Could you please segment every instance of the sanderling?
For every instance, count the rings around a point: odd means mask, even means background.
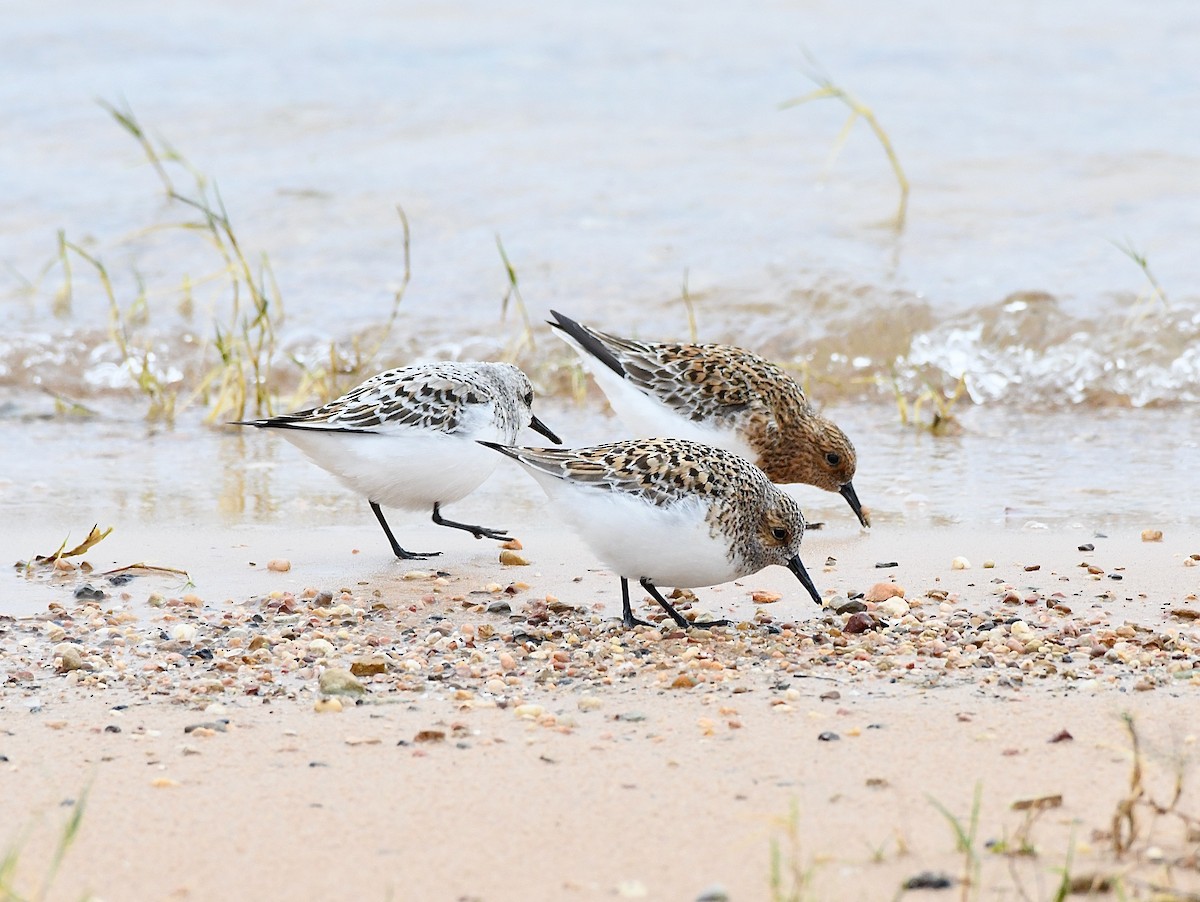
[[[663,597],[656,586],[693,587],[718,584],[752,574],[773,563],[790,568],[819,606],[822,601],[798,554],[806,522],[796,502],[773,484],[759,468],[732,452],[687,440],[668,438],[624,441],[574,449],[547,449],[508,447],[492,442],[482,443],[518,461],[541,485],[565,519],[603,561],[621,577],[624,625],[645,624],[634,618],[630,605],[628,580],[635,578],[679,626],[691,626]]]
[[[625,425],[645,437],[674,436],[729,449],[756,463],[776,483],[805,483],[843,495],[864,528],[871,524],[851,482],[857,466],[854,446],[839,427],[813,410],[798,383],[777,365],[740,348],[713,344],[655,343],[624,339],[587,327],[553,310],[556,333],[574,347]]]
[[[528,426],[557,444],[562,441],[530,412],[534,394],[528,378],[518,367],[505,363],[432,363],[389,370],[375,375],[341,397],[319,407],[277,417],[235,423],[276,430],[348,488],[366,497],[398,559],[424,559],[441,552],[409,552],[398,544],[382,512],[381,505],[411,510],[432,509],[433,523],[471,532],[477,538],[509,539],[505,532],[447,520],[441,516],[440,507],[469,495],[494,471],[499,459],[476,443],[477,438],[512,443],[522,427]]]

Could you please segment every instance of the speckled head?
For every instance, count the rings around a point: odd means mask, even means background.
[[[768,485],[761,505],[753,508],[753,519],[738,548],[754,573],[771,564],[787,567],[794,573],[818,605],[822,604],[821,597],[805,568],[799,555],[801,542],[805,528],[805,520],[796,501],[772,485]]]
[[[557,444],[561,444],[561,439],[532,413],[534,394],[533,387],[527,375],[518,367],[509,363],[489,363],[479,364],[479,372],[484,379],[491,383],[495,390],[491,394],[497,399],[498,413],[507,419],[511,417],[514,438],[518,429],[527,426]]]

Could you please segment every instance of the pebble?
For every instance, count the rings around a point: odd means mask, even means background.
[[[499,555],[499,561],[502,565],[511,566],[528,566],[530,562],[515,551],[507,549],[503,549]]]
[[[875,622],[869,613],[861,611],[855,613],[850,616],[843,628],[844,632],[851,634],[859,634],[874,628]]]
[[[965,570],[970,568],[970,563],[967,558],[959,556],[954,558],[951,563],[951,568],[955,570]]]
[[[291,568],[291,562],[286,559],[270,559],[267,564],[267,570],[274,572],[288,572]]]
[[[53,651],[54,657],[59,660],[56,669],[58,673],[65,673],[82,669],[84,665],[81,652],[77,646],[66,642],[55,647]]]
[[[923,871],[907,880],[903,885],[903,890],[930,889],[945,889],[952,888],[955,883],[955,879],[945,874],[928,871]]]
[[[867,602],[881,602],[892,597],[897,596],[903,597],[906,591],[903,587],[891,582],[879,582],[870,587],[865,594],[863,600]]]
[[[340,698],[332,697],[318,699],[314,704],[313,709],[316,713],[340,713],[343,709],[343,704]]]
[[[363,695],[366,691],[364,685],[349,671],[336,668],[327,668],[320,675],[318,680],[319,690],[322,695]]]
[[[819,741],[827,742],[840,740],[840,736],[835,732],[829,731],[825,731],[820,733],[817,737]]]
[[[1141,537],[1142,542],[1159,542],[1163,540],[1163,533],[1161,530],[1153,529],[1142,530]]]
[[[839,614],[855,614],[867,611],[867,605],[861,600],[854,599],[843,602],[834,606],[834,611]]]
[[[385,673],[388,667],[386,658],[380,657],[374,657],[369,659],[359,659],[352,662],[350,668],[350,673],[356,677],[377,675]]]
[[[876,609],[880,614],[886,617],[897,619],[908,613],[910,609],[910,604],[903,598],[898,596],[894,596],[879,603]]]

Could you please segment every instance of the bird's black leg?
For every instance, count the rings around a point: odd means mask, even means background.
[[[627,628],[632,628],[637,625],[650,626],[654,626],[650,622],[636,618],[633,614],[631,607],[628,581],[625,577],[621,577],[621,581],[623,608],[623,625]]]
[[[459,529],[470,532],[477,538],[488,538],[503,541],[511,541],[511,537],[506,534],[507,530],[501,529],[496,530],[474,525],[460,523],[443,518],[440,513],[440,502],[435,502],[432,515],[433,522],[438,525]]]
[[[692,623],[685,618],[665,599],[654,585],[646,578],[641,578],[640,584],[663,608],[680,627],[687,628],[707,628],[717,626],[730,626],[730,620],[718,620]]]
[[[440,555],[442,552],[410,552],[401,547],[395,538],[387,522],[379,505],[371,500],[370,506],[382,527],[396,557],[402,560],[421,560]]]

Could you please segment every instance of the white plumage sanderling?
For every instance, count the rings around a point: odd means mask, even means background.
[[[757,464],[776,483],[805,483],[843,495],[864,528],[870,525],[869,515],[862,507],[852,483],[856,468],[855,447],[839,427],[813,410],[799,384],[776,364],[740,348],[713,344],[655,343],[624,339],[588,327],[552,310],[556,333],[574,347],[624,424],[644,437],[674,436],[732,450]]]
[[[341,397],[319,407],[281,416],[237,423],[275,430],[348,488],[366,497],[398,559],[423,559],[441,552],[407,552],[395,539],[380,505],[411,510],[432,509],[433,523],[470,532],[477,538],[509,539],[503,531],[443,519],[440,506],[461,499],[478,487],[496,468],[499,458],[476,443],[476,439],[512,443],[525,425],[555,442],[561,441],[532,412],[533,390],[527,376],[516,366],[505,363],[432,363],[389,370],[375,375]]]
[[[628,580],[637,580],[679,626],[691,625],[663,597],[656,586],[692,587],[713,585],[746,576],[774,563],[790,569],[819,606],[822,601],[800,558],[799,549],[806,523],[797,504],[750,462],[729,451],[682,439],[654,439],[625,441],[573,449],[510,448],[490,441],[482,443],[518,461],[542,486],[563,517],[621,580],[624,625],[637,624],[630,607]]]

